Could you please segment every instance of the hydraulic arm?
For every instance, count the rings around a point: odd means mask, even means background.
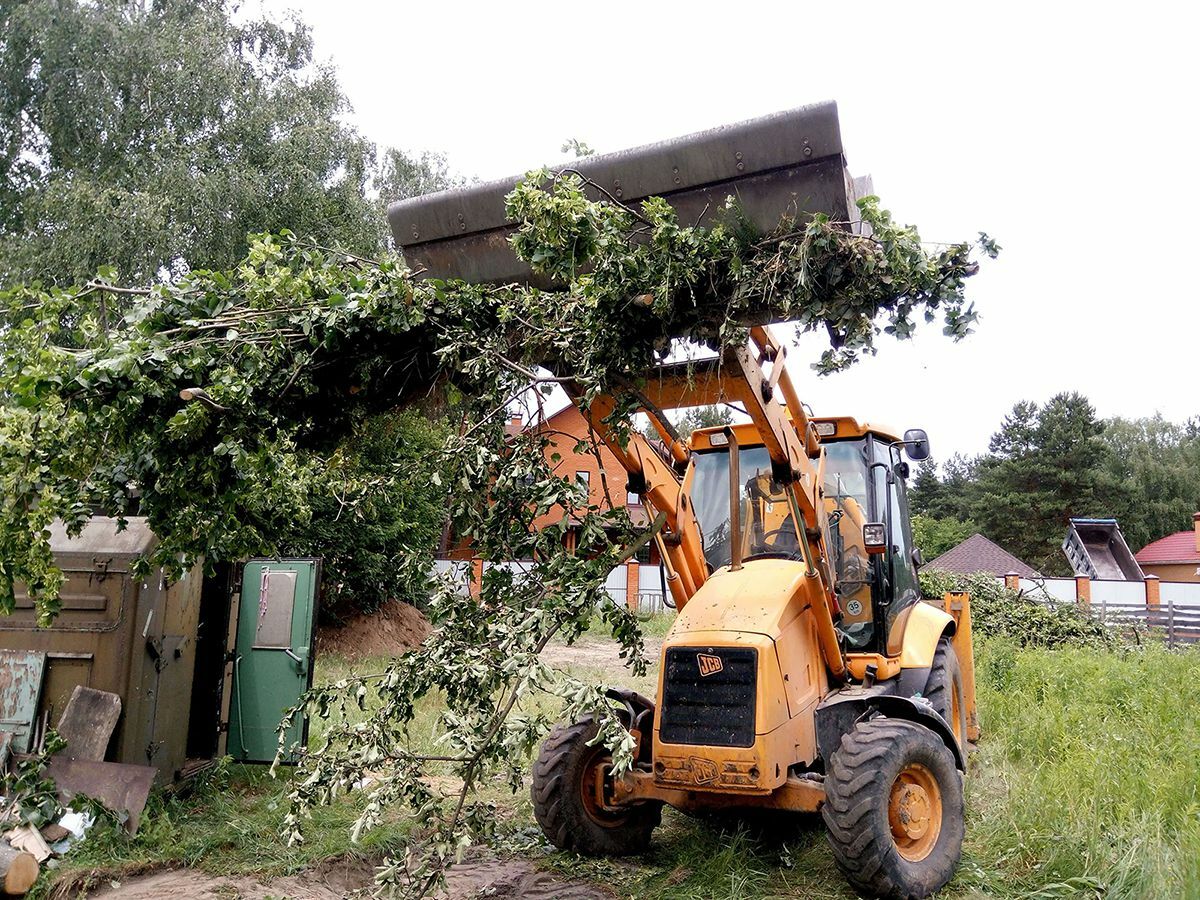
[[[741,404],[761,434],[771,460],[773,478],[784,490],[794,519],[806,567],[805,591],[816,615],[818,635],[826,664],[834,677],[843,677],[845,665],[834,624],[836,600],[824,545],[828,525],[821,497],[821,470],[817,463],[819,440],[785,367],[786,348],[764,327],[754,327],[745,346],[730,349],[721,359],[685,366],[667,366],[652,374],[640,392],[641,405],[663,438],[673,462],[685,463],[687,451],[663,417],[662,409],[725,402]],[[580,392],[567,385],[568,392],[600,439],[612,450],[630,475],[630,484],[654,510],[667,513],[666,526],[660,542],[673,599],[681,609],[708,578],[700,527],[679,474],[640,434],[632,433],[623,445],[613,418],[617,406],[613,396],[600,395],[583,405]]]

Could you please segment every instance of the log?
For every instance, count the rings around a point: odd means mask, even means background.
[[[14,849],[6,842],[0,842],[0,886],[5,894],[11,896],[24,896],[38,879],[40,867],[34,856],[27,852]]]

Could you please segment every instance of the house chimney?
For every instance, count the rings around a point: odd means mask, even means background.
[[[1200,555],[1200,511],[1193,514],[1193,524],[1194,528],[1196,552]]]

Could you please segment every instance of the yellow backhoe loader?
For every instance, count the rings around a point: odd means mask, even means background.
[[[663,644],[655,699],[620,691],[627,726],[636,739],[635,766],[618,777],[590,719],[561,725],[547,738],[534,765],[532,791],[536,819],[555,846],[590,854],[628,854],[647,850],[664,803],[683,810],[763,808],[822,814],[837,863],[854,886],[873,897],[925,897],[949,881],[959,861],[964,833],[964,778],[967,741],[978,740],[968,596],[948,594],[939,607],[921,599],[905,491],[908,463],[930,455],[924,431],[897,432],[848,417],[810,417],[787,370],[785,348],[765,326],[751,328],[748,342],[715,360],[648,373],[641,389],[644,409],[664,440],[658,449],[637,432],[624,442],[611,421],[617,401],[604,395],[580,406],[594,431],[615,453],[652,514],[665,513],[666,526],[656,536],[678,615]],[[850,218],[855,182],[846,176],[832,103],[587,162],[590,179],[622,185],[628,199],[662,193],[680,210],[697,210],[730,193],[767,229],[791,208]],[[496,280],[525,277],[514,258],[501,252],[506,224],[495,204],[508,187],[499,183],[397,204],[389,212],[394,234],[410,260],[437,274]],[[717,402],[740,404],[750,422],[695,431],[686,446],[676,439],[661,410]]]

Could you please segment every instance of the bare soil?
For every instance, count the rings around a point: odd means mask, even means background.
[[[317,633],[317,654],[339,655],[352,660],[375,656],[395,656],[420,645],[431,631],[430,623],[423,613],[410,604],[390,600],[375,613],[354,615],[342,626],[322,626]]]
[[[246,876],[213,876],[195,869],[172,870],[113,881],[85,895],[91,898],[113,898],[117,900],[158,900],[165,897],[235,900],[340,900],[344,898],[369,896],[374,883],[374,862],[360,859],[343,859],[332,861],[300,875],[262,881]],[[437,900],[469,900],[481,896],[503,900],[611,900],[613,895],[598,887],[583,883],[573,883],[537,869],[531,862],[521,859],[500,859],[488,853],[480,853],[455,866],[448,872],[446,889]]]
[[[556,666],[571,666],[591,669],[620,670],[624,664],[619,655],[619,645],[611,638],[591,638],[584,636],[571,645],[555,642],[549,643],[540,655],[544,662]],[[653,661],[660,655],[662,647],[662,638],[647,637],[643,640],[646,659]]]

